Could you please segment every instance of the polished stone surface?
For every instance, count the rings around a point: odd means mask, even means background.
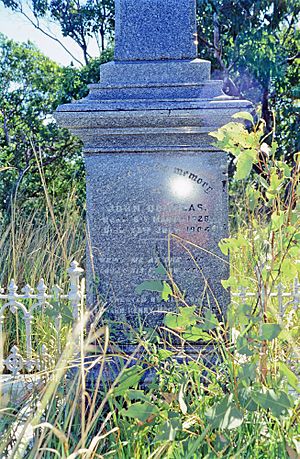
[[[136,289],[143,281],[151,279],[161,279],[154,269],[161,261],[172,274],[174,281],[180,290],[185,293],[185,299],[188,304],[206,305],[218,313],[217,299],[220,309],[225,313],[228,297],[219,282],[228,276],[228,261],[222,254],[218,246],[219,239],[227,236],[227,156],[221,152],[171,152],[162,154],[142,152],[144,153],[91,155],[86,155],[87,183],[87,209],[91,240],[94,251],[94,267],[99,276],[99,286],[102,297],[106,299],[108,315],[111,319],[121,321],[136,328],[141,323],[153,326],[160,322],[162,318],[161,311],[174,310],[175,300],[167,302],[161,300],[159,293],[147,292],[137,294]]]
[[[185,59],[192,59],[196,57],[196,7],[195,0],[116,0],[115,58],[117,61],[148,60],[159,60],[166,59],[170,60]]]
[[[225,96],[209,98],[177,99],[173,97],[161,100],[156,98],[112,100],[101,98],[101,90],[99,87],[98,98],[89,98],[73,104],[63,105],[55,115],[59,123],[68,128],[82,139],[84,143],[84,151],[88,153],[131,152],[154,151],[163,153],[169,151],[184,151],[194,149],[213,150],[212,139],[208,133],[229,122],[233,114],[242,110],[248,110],[250,106],[249,101],[237,100]],[[206,93],[215,93],[216,89],[214,85],[209,84]],[[174,88],[174,96],[178,88]]]
[[[100,69],[101,85],[122,85],[124,86],[142,84],[146,85],[151,84],[165,84],[167,83],[174,84],[198,83],[210,80],[211,62],[201,59],[194,59],[190,60],[176,60],[168,61],[164,60],[158,61],[134,61],[120,62],[116,61],[103,64]]]
[[[185,296],[187,304],[206,305],[220,315],[225,313],[229,298],[220,281],[228,277],[228,261],[221,253],[218,247],[219,240],[228,234],[227,155],[214,147],[209,133],[230,121],[234,113],[251,109],[251,104],[247,101],[228,97],[222,93],[222,81],[210,81],[210,63],[196,58],[194,41],[196,0],[116,0],[116,38],[115,61],[102,66],[100,84],[90,86],[89,96],[81,101],[59,107],[55,117],[61,125],[68,128],[82,139],[87,173],[87,214],[90,236],[88,247],[87,283],[88,305],[92,310],[97,303],[96,289],[101,295],[101,300],[106,306],[106,316],[136,329],[140,324],[155,326],[161,325],[164,311],[174,310],[183,303],[172,300],[164,303],[158,293],[145,291],[139,295],[135,290],[143,281],[160,278],[155,268],[160,261],[172,272],[173,279]],[[117,335],[117,342],[129,345],[133,342],[120,331]]]

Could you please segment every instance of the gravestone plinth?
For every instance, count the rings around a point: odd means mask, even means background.
[[[196,58],[196,8],[194,0],[116,0],[116,38],[115,61],[101,66],[101,82],[90,86],[90,94],[86,99],[60,107],[56,114],[57,121],[83,139],[87,179],[87,214],[90,240],[88,246],[88,303],[93,304],[95,282],[106,304],[107,315],[115,320],[137,328],[141,323],[147,326],[161,325],[164,312],[176,309],[180,302],[173,300],[164,302],[156,292],[146,291],[137,294],[136,288],[145,280],[160,278],[155,269],[160,262],[164,265],[183,294],[187,304],[204,304],[219,314],[226,311],[228,295],[221,286],[221,280],[228,277],[228,261],[218,248],[219,241],[228,235],[227,154],[216,150],[208,133],[229,122],[233,113],[250,108],[250,102],[227,97],[222,92],[222,81],[210,81],[210,63]],[[127,338],[120,334],[120,340]]]

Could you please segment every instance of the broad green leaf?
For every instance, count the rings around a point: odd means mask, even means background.
[[[159,275],[165,276],[167,274],[167,270],[166,269],[162,263],[158,263],[160,264],[155,268],[155,272],[158,276]]]
[[[240,251],[241,248],[249,246],[249,242],[243,235],[239,235],[238,237],[225,238],[220,241],[219,244],[220,250],[221,250],[223,254],[227,256],[229,253],[229,251],[236,251],[234,252]]]
[[[179,307],[180,314],[181,316],[190,320],[196,320],[195,312],[197,308],[197,306],[185,306],[183,307]]]
[[[145,403],[141,402],[137,402],[129,406],[128,409],[122,409],[120,413],[124,416],[131,418],[136,419],[142,422],[146,422],[147,420],[153,416],[157,416],[159,414],[159,410],[157,406],[153,404],[146,402]]]
[[[136,287],[135,291],[137,294],[141,294],[144,291],[152,291],[162,293],[164,289],[164,286],[162,281],[158,280],[146,280]]]
[[[288,396],[284,391],[279,391],[277,394],[273,389],[269,389],[269,398],[271,406],[271,410],[274,415],[274,416],[278,416],[292,407],[292,404]]]
[[[282,375],[286,378],[289,385],[298,392],[300,393],[300,389],[299,380],[298,378],[293,372],[285,363],[281,362],[279,362],[279,370]]]
[[[171,442],[175,440],[176,434],[177,432],[182,430],[182,425],[179,418],[178,419],[174,419],[168,420],[161,426],[159,426],[159,431],[154,440],[156,442]]]
[[[242,119],[250,121],[253,125],[254,124],[254,120],[252,115],[250,113],[246,112],[239,112],[233,115],[232,116],[233,119]]]
[[[241,379],[245,381],[248,384],[255,381],[256,377],[256,371],[257,367],[256,363],[248,363],[241,365],[238,370],[239,379]]]
[[[262,389],[264,390],[257,391],[253,391],[252,394],[252,399],[261,407],[267,410],[271,408],[270,407],[269,393],[267,389]]]
[[[178,330],[179,328],[183,330],[186,328],[184,327],[179,327],[178,316],[177,314],[173,313],[167,313],[164,319],[164,322],[165,326],[171,329]]]
[[[159,349],[158,351],[158,355],[160,360],[165,360],[169,358],[174,355],[174,353],[168,350],[164,349]]]
[[[216,146],[225,151],[229,152],[235,156],[239,155],[241,149],[240,147],[247,148],[249,143],[249,134],[242,123],[230,122],[216,131],[208,134],[217,139]]]
[[[248,177],[252,169],[253,164],[256,160],[256,152],[254,152],[250,150],[247,150],[243,152],[238,156],[236,164],[236,168],[235,179],[240,180],[244,179]]]
[[[283,177],[279,177],[278,172],[279,171],[275,168],[272,168],[272,169],[270,177],[270,186],[268,190],[269,193],[273,193],[271,192],[277,193],[283,185],[284,181],[284,179]]]
[[[293,237],[294,237],[294,241],[295,239],[299,245],[300,241],[300,233],[298,232],[296,233],[295,233]],[[294,229],[293,226],[291,231],[292,233]]]
[[[263,323],[261,327],[261,334],[259,337],[260,340],[266,340],[270,341],[278,337],[278,336],[281,331],[281,327],[279,324],[273,323]]]
[[[298,244],[297,246],[291,247],[288,252],[289,256],[293,257],[297,259],[300,259],[300,248]],[[295,263],[294,264],[295,266]]]
[[[128,389],[125,395],[128,400],[140,400],[148,402],[150,402],[149,396],[145,395],[144,391],[140,390]]]
[[[135,291],[138,295],[139,294],[143,293],[143,291],[151,291],[161,293],[161,296],[164,301],[167,301],[172,294],[172,290],[168,283],[166,281],[156,280],[146,280],[136,287]]]
[[[220,249],[225,256],[228,256],[230,247],[230,244],[229,244],[227,239],[222,239],[219,243],[219,245],[218,243]]]
[[[183,338],[188,341],[195,342],[202,340],[200,341],[208,342],[212,340],[212,338],[207,332],[203,331],[203,329],[198,326],[193,326],[183,334]]]
[[[196,306],[189,307],[179,307],[179,314],[170,313],[166,314],[164,322],[167,327],[175,330],[180,332],[185,330],[192,325],[196,324],[197,320],[197,316],[195,314]]]
[[[283,172],[285,177],[288,178],[291,176],[291,168],[286,162],[282,161],[277,161],[277,163],[276,163],[279,169]],[[273,148],[273,145],[272,146]]]
[[[281,211],[279,213],[275,212],[273,213],[271,217],[272,225],[272,230],[274,230],[275,231],[280,229],[284,223],[285,217],[285,213]]]
[[[259,176],[258,179],[259,181],[263,187],[263,188],[268,189],[269,187],[269,185],[267,181],[261,176]]]
[[[167,301],[168,301],[169,297],[172,296],[173,293],[171,288],[169,284],[165,281],[163,281],[163,289],[161,293],[161,296],[162,300]]]
[[[243,422],[243,415],[241,411],[237,408],[233,401],[233,395],[232,394],[225,396],[223,400],[207,410],[205,414],[212,427],[223,430],[224,429],[234,429],[240,426]]]
[[[223,140],[224,136],[221,130],[217,130],[219,131],[212,131],[208,133],[208,135],[215,138],[220,141]]]
[[[115,396],[124,395],[127,390],[128,389],[137,385],[146,370],[141,367],[142,366],[136,365],[134,365],[130,368],[128,368],[124,370],[117,386],[114,390],[113,393]]]
[[[206,310],[205,315],[205,321],[204,323],[199,325],[199,329],[200,328],[205,331],[208,331],[214,329],[219,326],[219,322],[217,318],[210,310]]]
[[[247,194],[249,205],[250,210],[253,211],[257,207],[259,200],[260,196],[261,198],[261,194],[259,191],[252,187],[248,187],[247,190]]]
[[[254,317],[251,312],[252,312],[252,307],[248,304],[244,303],[242,304],[237,306],[233,308],[233,312],[235,316],[235,320],[234,323],[237,324],[238,328],[242,325],[247,325],[251,322],[260,321],[260,317]],[[247,344],[244,340],[244,342],[240,342],[237,344],[239,347],[243,347],[244,345],[248,346],[248,341]]]
[[[221,283],[224,289],[232,288],[235,289],[240,285],[236,277],[232,276],[231,275],[228,279],[222,280],[221,279]]]
[[[164,322],[167,327],[174,330],[179,331],[185,331],[189,327],[197,322],[197,318],[195,314],[196,306],[189,307],[179,307],[179,314],[170,313],[166,314]]]
[[[249,349],[248,342],[245,336],[238,336],[237,340],[236,341],[236,350],[238,354],[249,356],[253,355],[253,351]]]
[[[252,394],[252,388],[248,386],[249,387],[242,387],[242,388],[238,390],[238,395],[239,401],[241,406],[248,411],[252,412],[256,411],[258,407],[256,401],[255,403],[251,396]]]
[[[290,400],[287,395],[284,391],[280,391],[276,393],[273,389],[267,389],[265,388],[260,391],[253,391],[252,397],[255,402],[263,408],[267,410],[267,409],[271,410],[272,414],[276,417],[278,417],[282,414],[286,412],[292,405]]]
[[[297,266],[294,260],[292,259],[286,258],[282,261],[281,268],[281,272],[290,279],[294,279],[297,275],[298,271],[297,270]]]

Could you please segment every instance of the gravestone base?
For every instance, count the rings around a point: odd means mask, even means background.
[[[157,376],[157,367],[154,367],[147,357],[147,352],[141,347],[137,353],[137,346],[123,346],[109,348],[104,358],[104,364],[102,361],[94,363],[98,356],[94,356],[86,357],[84,365],[86,372],[86,386],[87,390],[93,391],[100,376],[100,388],[105,390],[113,384],[125,368],[130,368],[135,365],[139,365],[145,370],[138,385],[140,389],[146,388],[154,381]],[[172,365],[176,364],[180,365],[188,364],[194,362],[199,364],[199,381],[201,380],[205,387],[208,383],[207,375],[211,368],[222,363],[222,359],[215,346],[207,346],[193,345],[191,349],[183,349],[182,347],[167,349],[173,351],[173,356],[167,359],[168,365]],[[72,369],[68,370],[67,377],[69,380],[73,380],[75,375],[80,369],[80,359],[73,361]],[[160,363],[164,365],[166,361]]]
[[[120,62],[114,61],[101,65],[101,85],[119,85],[123,85],[127,86],[131,84],[141,84],[145,85],[150,84],[182,84],[206,82],[210,79],[211,65],[210,61],[198,59],[177,60],[143,61]]]

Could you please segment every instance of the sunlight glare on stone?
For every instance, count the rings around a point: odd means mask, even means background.
[[[182,199],[191,198],[195,192],[194,186],[192,181],[189,180],[185,177],[179,176],[171,179],[170,184],[171,191],[173,195],[180,199]]]

